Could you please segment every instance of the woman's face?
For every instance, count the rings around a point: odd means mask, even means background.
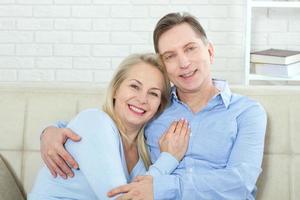
[[[114,106],[115,112],[124,125],[127,130],[132,130],[139,129],[154,116],[158,109],[161,102],[161,97],[163,89],[164,82],[162,73],[155,67],[149,64],[141,62],[131,67],[127,75],[127,78],[121,83],[120,87],[116,90],[116,94],[114,96],[115,102]]]

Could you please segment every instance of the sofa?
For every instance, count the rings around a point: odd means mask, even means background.
[[[39,150],[39,138],[41,130],[47,125],[59,119],[64,120],[69,120],[81,110],[86,108],[95,107],[100,107],[104,99],[104,91],[101,87],[95,86],[70,85],[66,86],[56,85],[16,85],[2,84],[0,87],[0,156],[0,199],[7,200],[23,199],[26,193],[30,191],[32,187],[39,168],[43,165]],[[258,190],[257,199],[262,200],[300,200],[300,86],[233,86],[231,91],[246,95],[260,102],[267,111],[268,121],[264,153],[263,166],[263,171],[257,183]]]

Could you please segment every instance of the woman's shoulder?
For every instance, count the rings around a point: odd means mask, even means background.
[[[98,108],[89,108],[84,110],[83,110],[78,113],[76,117],[82,120],[97,120],[101,119],[101,122],[110,123],[114,123],[110,116],[105,112]]]
[[[68,124],[68,127],[72,129],[79,129],[86,128],[84,129],[93,128],[101,128],[102,130],[107,129],[112,129],[116,131],[117,131],[117,128],[114,122],[110,116],[105,112],[101,110],[98,108],[91,108],[83,110],[82,111],[78,113],[76,117]]]

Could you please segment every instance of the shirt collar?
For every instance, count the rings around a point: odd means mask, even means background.
[[[232,94],[227,81],[226,80],[216,79],[212,79],[214,86],[220,91],[216,96],[220,95],[221,98],[226,108],[228,108],[229,104],[230,104],[231,96]],[[176,91],[176,87],[174,86],[173,86],[171,92],[172,100],[174,100],[178,102],[181,102],[178,98]]]

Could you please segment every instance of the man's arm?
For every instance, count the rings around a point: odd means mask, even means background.
[[[153,177],[153,183],[154,199],[158,200],[161,199],[187,199],[191,198],[206,199],[246,199],[254,189],[258,177],[261,171],[261,166],[263,154],[266,123],[266,115],[264,110],[257,104],[244,111],[238,118],[238,132],[236,140],[234,144],[226,167],[222,169],[216,169],[208,170],[204,172],[196,169],[179,176],[176,172],[170,175],[165,175]],[[121,190],[115,190],[119,192]],[[144,192],[142,190],[138,192]]]
[[[78,164],[71,155],[67,152],[63,146],[68,138],[75,142],[80,141],[80,137],[71,130],[66,128],[68,122],[58,121],[57,123],[44,129],[40,137],[41,138],[40,149],[42,158],[52,174],[55,178],[58,175],[66,179],[69,175],[69,177],[73,177],[74,173],[72,171],[69,166],[71,166],[76,169],[78,168]]]

